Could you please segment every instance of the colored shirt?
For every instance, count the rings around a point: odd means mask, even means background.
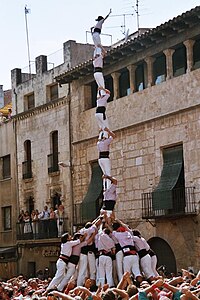
[[[110,136],[109,138],[103,139],[98,141],[97,144],[97,148],[99,152],[109,151],[109,147],[111,142],[112,142],[113,138]]]
[[[79,240],[71,241],[67,241],[66,243],[62,243],[61,246],[61,251],[60,253],[65,255],[69,257],[71,255],[72,251],[72,247],[77,245],[80,244],[80,240],[78,239]]]
[[[99,106],[103,107],[102,106],[106,107],[108,98],[110,97],[110,94],[106,93],[108,94],[106,94],[98,99],[97,102],[97,107],[101,107]]]
[[[104,201],[107,200],[111,200],[116,201],[117,197],[117,195],[116,191],[117,185],[116,185],[112,183],[108,189],[106,191],[105,189],[104,196]]]

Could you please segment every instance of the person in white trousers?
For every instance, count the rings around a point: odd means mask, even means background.
[[[91,26],[91,31],[92,37],[94,44],[95,48],[94,53],[94,57],[96,53],[96,49],[99,47],[103,48],[102,47],[101,40],[100,33],[101,35],[102,26],[104,22],[109,16],[111,13],[112,11],[111,8],[107,16],[106,14],[106,17],[100,16],[98,16],[98,18],[94,21],[98,21],[97,22],[92,28]]]
[[[107,116],[106,118],[106,110],[107,102],[110,96],[110,92],[109,90],[102,87],[99,87],[98,90],[99,93],[97,99],[97,106],[95,115],[99,128],[99,130],[104,130],[105,128],[109,128]],[[103,90],[105,93],[104,95],[100,94],[102,93]]]
[[[101,87],[103,87],[105,90],[105,83],[103,73],[103,60],[106,54],[105,50],[103,50],[100,48],[99,48],[100,50],[98,54],[97,52],[94,58],[93,57],[94,74],[94,78],[97,84],[98,88]],[[102,95],[105,95],[106,93],[103,89],[102,91]],[[98,92],[97,90],[97,98],[98,96],[99,90]]]
[[[77,245],[80,244],[80,239],[74,240],[73,241],[71,235],[68,234],[70,233],[66,233],[61,236],[61,250],[59,258],[56,264],[57,270],[55,275],[51,282],[49,284],[47,288],[46,293],[53,288],[57,287],[63,279],[65,275],[67,265],[72,252],[72,247]]]
[[[110,153],[110,145],[114,138],[115,138],[115,134],[106,127],[105,129],[104,127],[104,131],[101,131],[98,138],[97,147],[99,155],[98,162],[99,165],[104,175],[112,176],[111,175],[111,161],[109,157]],[[110,187],[111,183],[111,181],[107,178],[103,178],[103,189],[105,190]]]

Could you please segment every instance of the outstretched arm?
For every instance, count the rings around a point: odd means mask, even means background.
[[[108,18],[112,11],[112,10],[111,8],[108,14],[104,19],[104,21]]]

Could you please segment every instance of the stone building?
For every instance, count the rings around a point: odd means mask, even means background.
[[[106,87],[112,92],[107,108],[110,127],[117,135],[111,145],[112,175],[118,178],[118,198],[116,206],[116,215],[131,226],[140,230],[158,256],[158,265],[165,265],[168,272],[175,272],[181,268],[193,267],[196,272],[200,267],[200,237],[199,218],[200,166],[198,157],[200,153],[200,106],[199,102],[200,94],[199,82],[200,74],[200,7],[197,7],[167,22],[109,50],[104,61],[104,72]],[[22,209],[31,212],[34,208],[42,212],[45,205],[54,207],[61,203],[65,206],[64,230],[74,231],[77,227],[96,217],[102,204],[102,174],[97,162],[98,156],[96,146],[98,129],[95,118],[96,94],[96,86],[93,76],[92,55],[93,49],[92,45],[77,44],[73,41],[69,41],[64,44],[64,63],[48,71],[47,57],[42,55],[36,58],[36,74],[23,74],[20,69],[12,70],[12,87],[13,119],[9,124],[14,143],[0,152],[1,157],[13,153],[13,161],[11,165],[13,185],[17,187],[17,192],[13,198],[16,202],[10,204],[17,223],[17,216]],[[3,242],[4,246],[17,246],[16,270],[30,276],[38,270],[48,267],[53,275],[59,250],[59,239],[54,234],[49,222],[47,231],[43,231],[47,224],[40,220],[40,229],[36,236],[33,232],[25,233],[21,224],[13,225],[13,242]]]

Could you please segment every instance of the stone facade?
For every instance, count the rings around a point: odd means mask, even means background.
[[[200,107],[199,103],[200,91],[199,87],[200,69],[198,65],[200,58],[197,57],[196,68],[193,60],[194,46],[198,47],[200,27],[194,15],[189,28],[184,30],[178,19],[174,21],[173,30],[170,23],[159,27],[153,31],[108,51],[105,61],[104,75],[112,81],[112,89],[113,101],[108,103],[106,112],[109,119],[110,128],[117,134],[111,146],[112,175],[118,178],[118,197],[116,207],[116,215],[131,226],[140,230],[146,239],[167,249],[175,270],[192,266],[197,271],[200,267],[199,235],[200,171],[199,155],[200,151]],[[67,41],[63,47],[64,64],[47,71],[47,57],[42,55],[36,58],[36,74],[23,74],[19,68],[12,71],[12,84],[13,120],[1,130],[10,130],[3,133],[6,143],[0,147],[0,156],[11,153],[15,167],[12,168],[13,187],[5,187],[4,192],[0,191],[1,207],[8,201],[3,193],[9,194],[10,199],[16,199],[16,203],[12,204],[16,221],[19,210],[29,208],[29,198],[32,197],[34,207],[41,211],[45,205],[51,206],[53,193],[58,192],[62,197],[62,201],[66,211],[66,230],[73,231],[74,225],[78,225],[74,217],[74,206],[82,203],[87,192],[92,173],[91,164],[99,159],[96,147],[98,129],[95,118],[95,108],[91,106],[93,76],[91,59],[94,46],[77,44],[73,41]],[[163,166],[163,149],[181,144],[183,149],[185,187],[195,188],[195,210],[190,214],[186,211],[179,217],[158,217],[154,219],[143,218],[143,210],[142,197],[143,193],[151,193],[159,183]],[[32,271],[28,268],[33,264],[36,269],[44,268],[56,261],[56,253],[59,247],[59,239],[27,240],[16,240],[14,230],[11,244],[1,238],[5,247],[17,245],[18,251],[18,271],[30,275]],[[53,132],[58,132],[58,160],[66,165],[49,174],[48,156],[52,153],[51,137]],[[154,72],[155,62],[158,56],[164,58],[165,75],[160,84],[155,83]],[[25,148],[26,141],[30,141],[32,175],[28,178],[24,178],[23,165],[26,161]],[[185,54],[185,68],[178,69],[174,56],[180,48]],[[136,72],[138,65],[143,65],[144,73],[143,90],[138,89]],[[128,74],[127,79],[121,84],[120,79],[125,70]],[[53,86],[57,87],[56,98],[52,99],[51,91]],[[125,84],[127,89],[126,95],[119,96]],[[13,139],[14,145],[7,140],[8,133]],[[14,192],[10,196],[9,188]],[[171,32],[176,29],[181,32]],[[187,18],[187,14],[181,18]]]

